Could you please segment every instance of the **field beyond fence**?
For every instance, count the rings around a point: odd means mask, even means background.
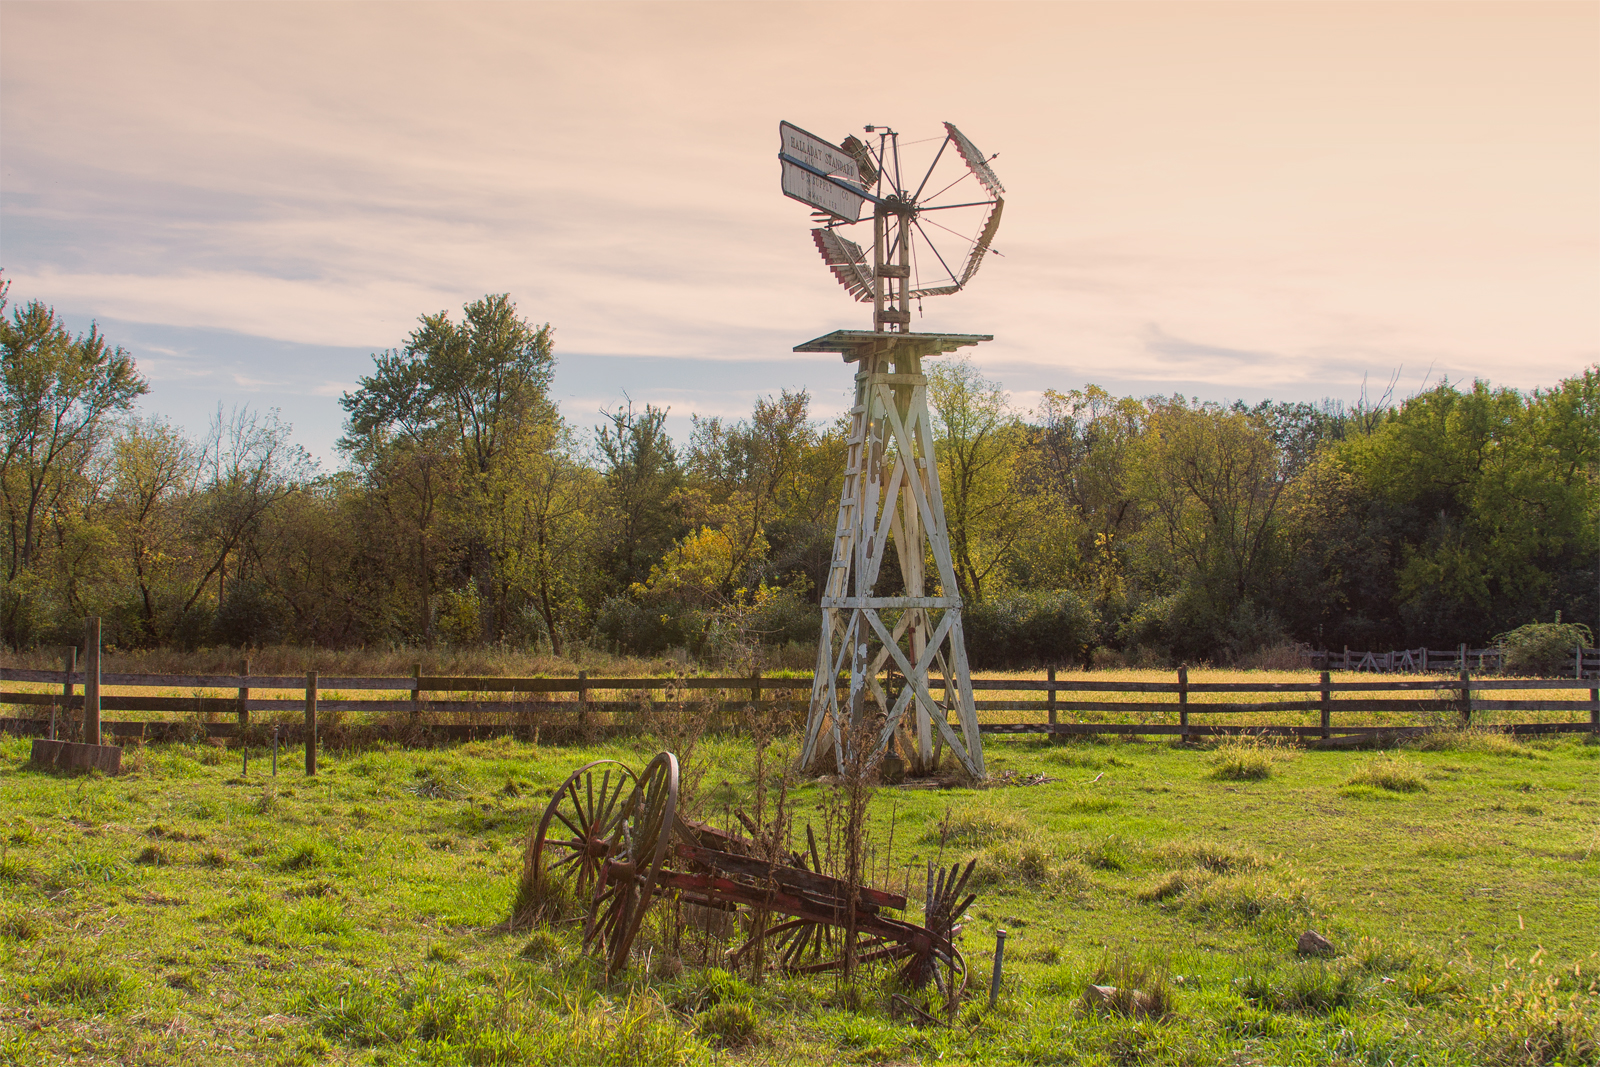
[[[753,708],[780,721],[803,722],[813,682],[809,674],[635,677],[471,677],[424,675],[418,667],[410,677],[219,674],[102,673],[100,711],[132,713],[131,717],[102,720],[102,732],[112,738],[252,738],[270,726],[285,740],[295,739],[315,712],[323,730],[353,741],[383,739],[415,743],[578,728],[600,732],[641,727],[654,712],[693,707],[714,715]],[[981,732],[1001,734],[1133,734],[1193,737],[1250,731],[1319,739],[1407,733],[1445,726],[1492,726],[1523,733],[1600,731],[1600,681],[1592,679],[1516,679],[1476,677],[1466,671],[1436,677],[1378,681],[1359,672],[1103,671],[1080,678],[1053,670],[972,678]],[[83,708],[84,672],[0,668],[0,705],[10,706],[0,729],[13,734],[70,738]],[[887,684],[892,700],[904,682],[892,676]],[[929,687],[943,694],[942,680]]]

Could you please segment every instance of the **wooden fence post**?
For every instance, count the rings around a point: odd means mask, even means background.
[[[1321,736],[1328,739],[1331,735],[1331,678],[1329,672],[1323,671],[1320,675],[1320,714]]]
[[[84,743],[97,746],[102,744],[101,729],[100,671],[101,659],[101,620],[98,616],[85,619],[84,708]]]
[[[248,727],[249,721],[248,701],[250,694],[250,689],[247,684],[238,687],[238,700],[239,704],[237,715],[238,724],[242,728]],[[250,674],[250,661],[247,655],[242,661],[241,672],[242,680],[247,682]]]
[[[1182,663],[1178,670],[1178,696],[1180,723],[1180,735],[1183,741],[1187,742],[1190,738],[1188,701],[1189,695],[1187,665]]]
[[[1461,723],[1463,727],[1469,726],[1471,721],[1471,697],[1470,678],[1468,670],[1463,668],[1459,674],[1461,708],[1460,709]]]
[[[1350,670],[1350,655],[1349,646],[1346,644],[1344,648],[1342,663],[1342,669],[1346,671]]]
[[[308,671],[306,675],[305,690],[305,766],[307,776],[314,776],[317,772],[317,712],[318,676],[316,671]]]
[[[1467,644],[1463,642],[1459,644],[1458,655],[1458,669],[1464,671],[1468,669],[1467,654]]]
[[[1047,679],[1048,683],[1047,700],[1048,722],[1051,728],[1050,736],[1052,741],[1061,740],[1056,734],[1055,728],[1058,724],[1057,691],[1056,687],[1057,677],[1056,667],[1052,665],[1047,668]]]
[[[760,701],[761,687],[761,673],[759,669],[753,669],[751,676],[751,696],[752,708],[754,711]]]
[[[69,738],[76,735],[75,724],[78,718],[73,715],[71,706],[72,702],[74,685],[72,678],[78,667],[78,647],[72,646],[64,655],[64,671],[66,676],[63,686],[63,706],[62,713],[65,724],[65,731]]]
[[[418,663],[413,665],[413,683],[410,713],[411,721],[413,725],[419,721],[421,700],[421,677],[422,665]]]
[[[578,674],[578,697],[580,705],[580,724],[586,725],[588,721],[589,692],[587,682],[587,670],[580,670]]]

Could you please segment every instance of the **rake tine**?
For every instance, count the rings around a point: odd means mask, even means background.
[[[958,897],[965,888],[974,870],[977,861],[974,858],[967,866],[965,870],[961,875],[958,883],[951,893],[952,898]]]

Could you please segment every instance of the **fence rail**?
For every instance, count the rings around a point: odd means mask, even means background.
[[[1519,731],[1600,731],[1600,678],[1511,679],[1475,677],[1465,670],[1450,678],[1379,681],[1333,680],[1328,672],[1305,682],[1191,682],[1183,668],[1168,682],[1059,677],[1052,668],[1045,678],[973,678],[973,691],[1008,695],[975,699],[979,713],[1026,712],[1033,721],[980,721],[984,733],[1129,733],[1203,735],[1248,729],[1324,737],[1408,728],[1408,724],[1353,723],[1342,718],[1351,714],[1425,717],[1427,721],[1472,724],[1474,713],[1566,713],[1570,721],[1514,724]],[[615,678],[578,676],[559,678],[455,677],[424,675],[418,666],[410,677],[140,674],[101,674],[101,710],[198,716],[207,734],[226,736],[249,730],[253,712],[278,716],[281,730],[284,716],[312,706],[323,713],[375,713],[387,727],[427,729],[436,736],[467,736],[519,728],[539,718],[568,722],[696,702],[720,705],[754,705],[774,713],[799,713],[809,704],[811,675]],[[49,716],[0,718],[0,731],[23,733],[70,731],[74,712],[83,709],[85,672],[0,668],[0,682],[59,687],[52,691],[0,689],[0,703]],[[1317,725],[1294,722],[1207,724],[1190,720],[1219,716],[1303,715],[1318,712]],[[123,736],[154,736],[174,732],[161,722],[103,722],[105,732]],[[194,690],[189,696],[105,694],[108,687]],[[298,697],[273,698],[251,695],[258,690],[298,692]],[[520,699],[461,699],[465,694],[514,695]],[[345,697],[345,693],[393,693],[387,698]],[[943,694],[945,682],[931,679],[929,689]],[[1103,722],[1107,715],[1134,718],[1132,722]],[[900,679],[889,679],[891,696],[899,692]],[[1586,710],[1588,722],[1569,718]],[[467,723],[445,721],[451,716],[469,718]],[[1572,700],[1552,696],[1572,690]],[[1522,699],[1508,694],[1538,691]],[[229,716],[234,722],[202,721]]]

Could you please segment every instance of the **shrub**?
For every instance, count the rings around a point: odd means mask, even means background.
[[[1074,591],[1042,592],[1018,592],[973,603],[963,610],[966,649],[971,666],[977,669],[1010,669],[1031,667],[1048,663],[1079,663],[1093,640],[1096,621],[1092,607]]]
[[[1554,623],[1530,623],[1494,638],[1494,645],[1502,651],[1502,672],[1514,674],[1549,676],[1573,676],[1575,649],[1580,643],[1585,647],[1594,647],[1593,633],[1586,625],[1560,622],[1559,612]]]

